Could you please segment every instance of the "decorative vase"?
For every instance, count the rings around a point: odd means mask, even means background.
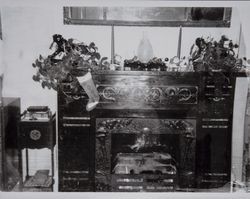
[[[139,44],[137,51],[137,56],[140,62],[141,61],[143,63],[147,63],[149,60],[153,58],[153,49],[151,44],[145,32],[143,32],[143,36]]]

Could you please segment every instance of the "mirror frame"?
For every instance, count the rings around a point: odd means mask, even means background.
[[[116,26],[144,26],[167,27],[180,27],[178,26],[187,27],[230,27],[231,22],[231,18],[232,8],[230,7],[214,7],[217,8],[224,8],[223,19],[221,20],[193,20],[191,17],[191,12],[192,8],[200,8],[198,7],[185,7],[186,14],[186,19],[183,21],[171,21],[166,19],[165,21],[161,20],[151,21],[142,21],[144,20],[139,21],[117,20],[111,20],[107,19],[107,17],[108,7],[65,7],[63,8],[64,18],[64,24],[67,25],[93,25]],[[103,19],[86,19],[78,18],[80,19],[72,18],[71,13],[72,8],[80,8],[78,9],[87,8],[103,8]],[[182,8],[184,7],[171,7],[174,9]],[[138,9],[142,9],[145,7],[138,7]],[[163,7],[155,7],[156,8],[165,8]],[[127,9],[129,7],[123,7]],[[119,8],[124,8],[122,7],[116,7]],[[154,7],[150,7],[150,8],[154,8]],[[136,7],[131,7],[134,8]]]

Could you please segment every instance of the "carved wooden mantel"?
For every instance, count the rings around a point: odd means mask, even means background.
[[[68,102],[64,93],[68,95],[72,94],[68,84],[65,83],[64,92],[59,92],[58,105],[59,109],[59,136],[62,141],[59,142],[59,148],[62,152],[59,155],[59,186],[60,190],[82,190],[107,191],[116,190],[114,182],[120,180],[119,176],[111,174],[110,160],[111,150],[111,136],[119,136],[119,133],[136,135],[141,123],[146,122],[143,127],[147,127],[154,133],[173,132],[171,128],[160,125],[163,131],[158,132],[158,123],[167,124],[178,122],[192,121],[192,124],[195,134],[191,134],[192,139],[192,155],[186,156],[184,150],[189,144],[184,140],[185,134],[175,131],[180,137],[180,145],[184,146],[180,152],[179,160],[183,162],[188,161],[193,163],[187,170],[183,165],[179,168],[181,172],[178,180],[185,182],[175,187],[192,188],[210,188],[223,186],[230,181],[231,171],[231,150],[232,122],[234,95],[234,87],[237,76],[244,76],[244,74],[236,73],[229,74],[219,73],[191,72],[125,71],[100,71],[92,73],[93,79],[100,96],[100,101],[96,108],[91,112],[87,112],[85,108],[88,98],[83,91],[73,95],[73,100]],[[62,147],[66,142],[70,145],[69,141],[65,140],[64,130],[67,134],[67,140],[75,140],[79,143],[82,135],[81,131],[88,132],[89,147],[84,148],[86,157],[89,167],[84,168],[84,172],[88,173],[88,183],[91,189],[88,189],[80,182],[79,188],[70,187],[65,179],[71,180],[65,173],[72,173],[72,176],[78,172],[82,173],[81,168],[75,165],[86,165],[86,161],[72,157],[74,161],[70,167],[70,162],[62,162],[69,159],[65,156],[64,148],[60,147],[60,142]],[[99,128],[102,127],[107,129],[110,121],[117,123],[116,129],[110,129],[105,138],[99,135]],[[126,122],[132,120],[131,124],[123,126]],[[77,150],[81,150],[82,146],[80,143]],[[69,170],[77,167],[79,171]],[[102,175],[97,173],[103,170]],[[73,184],[79,181],[72,180]],[[63,165],[67,164],[67,168]]]
[[[192,72],[181,73],[172,72],[128,71],[100,71],[92,73],[93,78],[100,96],[100,103],[97,108],[105,109],[157,109],[162,110],[175,107],[178,109],[180,104],[183,107],[191,107],[198,104],[200,74]],[[85,96],[78,95],[80,96],[74,96],[74,100]]]

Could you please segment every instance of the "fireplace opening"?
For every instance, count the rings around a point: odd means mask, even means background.
[[[174,191],[177,189],[192,187],[194,183],[195,161],[196,124],[194,119],[166,119],[144,118],[96,118],[96,125],[96,191]]]

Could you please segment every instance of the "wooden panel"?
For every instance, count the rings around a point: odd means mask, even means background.
[[[90,135],[90,114],[86,112],[85,105],[86,107],[86,97],[82,98],[77,98],[73,100],[67,101],[67,96],[59,91],[58,96],[58,152],[59,174],[59,191],[64,192],[92,191],[93,187],[91,183],[92,178],[90,178],[91,173],[90,170],[91,166],[90,165],[92,157],[90,153],[91,148]],[[66,87],[67,94],[71,95],[70,94]]]
[[[99,75],[93,75],[99,93],[101,98],[101,102],[98,106],[98,108],[106,109],[104,108],[112,109],[169,109],[174,107],[172,106],[179,107],[189,109],[193,106],[198,104],[198,97],[199,91],[198,87],[199,83],[199,75],[195,73],[162,73],[162,75],[158,75],[154,73],[136,72],[129,73],[123,72],[119,72],[115,74],[110,73]]]
[[[17,169],[19,165],[18,152],[18,141],[17,137],[18,125],[20,113],[20,99],[16,98],[3,98],[3,106],[0,107],[1,114],[1,119],[0,123],[1,127],[1,133],[0,137],[1,141],[0,147],[1,157],[0,161],[1,167],[1,171],[2,175],[1,176],[0,181],[1,187],[0,185],[1,190],[6,191],[11,191],[20,179],[21,171]]]
[[[21,134],[20,145],[22,149],[26,148],[35,149],[39,149],[47,147],[47,148],[52,149],[55,145],[55,133],[53,130],[53,122],[51,118],[50,120],[46,122],[28,121],[21,121],[20,124],[20,132]]]

